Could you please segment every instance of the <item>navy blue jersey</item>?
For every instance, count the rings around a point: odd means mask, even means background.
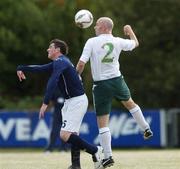
[[[66,56],[63,55],[59,57],[59,58],[48,64],[40,65],[26,65],[28,66],[21,65],[17,67],[17,70],[20,70],[24,72],[44,72],[46,71],[51,72],[51,75],[48,81],[44,98],[44,103],[47,104],[48,104],[52,97],[54,92],[55,92],[56,87],[59,87],[63,97],[67,99],[70,98],[82,95],[84,94],[84,89],[82,83],[76,70],[71,62]]]

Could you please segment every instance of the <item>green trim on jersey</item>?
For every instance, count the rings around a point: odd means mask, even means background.
[[[93,97],[94,105],[97,117],[98,116],[105,115],[110,113],[111,109],[112,101],[113,98],[115,98],[120,101],[128,101],[131,96],[130,91],[122,75],[119,77],[118,77],[106,80],[95,82],[94,81],[93,90]]]

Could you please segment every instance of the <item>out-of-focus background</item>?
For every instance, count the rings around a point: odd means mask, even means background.
[[[94,36],[94,26],[97,19],[102,16],[107,16],[112,18],[114,22],[114,36],[119,36],[125,38],[123,31],[123,26],[127,24],[131,25],[135,32],[140,42],[140,46],[132,52],[122,52],[120,58],[121,70],[130,89],[132,94],[132,98],[139,104],[154,133],[154,137],[148,141],[143,140],[141,131],[136,124],[128,112],[116,101],[113,102],[112,112],[110,122],[110,127],[112,134],[112,148],[129,147],[180,147],[180,82],[179,78],[180,70],[180,0],[114,0],[109,1],[101,0],[7,0],[1,0],[0,3],[0,112],[0,148],[30,147],[30,148],[46,146],[49,136],[51,116],[51,109],[48,110],[45,119],[39,120],[38,115],[39,108],[42,102],[47,80],[49,75],[44,73],[40,74],[27,74],[27,79],[20,83],[16,75],[16,67],[20,64],[44,64],[50,62],[47,57],[47,50],[50,39],[59,38],[67,42],[70,48],[68,56],[76,66],[84,45],[87,39]],[[90,73],[90,67],[88,63],[82,76],[83,81],[89,100],[89,109],[84,119],[81,129],[81,136],[89,141],[93,143],[98,143],[97,137],[98,133],[92,101],[92,96],[91,92],[92,84],[92,79]],[[81,9],[87,9],[91,11],[94,17],[94,24],[89,28],[85,29],[81,29],[76,26],[74,22],[74,14]],[[58,146],[60,141],[56,141]]]

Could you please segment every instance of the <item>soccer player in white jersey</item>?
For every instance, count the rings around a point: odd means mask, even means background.
[[[150,138],[153,134],[148,123],[146,121],[139,106],[132,100],[131,96],[130,91],[120,71],[119,58],[121,51],[130,51],[140,45],[130,25],[124,26],[124,34],[130,38],[126,39],[112,36],[113,22],[110,18],[106,17],[102,17],[98,19],[94,28],[95,29],[96,37],[88,39],[84,47],[83,51],[76,68],[80,75],[83,71],[86,63],[90,60],[92,77],[93,77],[93,93],[94,103],[97,119],[99,130],[99,135],[100,143],[104,150],[104,158],[102,162],[104,168],[111,166],[115,163],[112,157],[111,140],[111,136],[110,131],[108,126],[109,120],[109,116],[111,109],[112,99],[115,98],[118,100],[127,108],[144,132],[144,139]]]

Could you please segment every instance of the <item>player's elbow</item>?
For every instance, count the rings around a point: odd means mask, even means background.
[[[139,41],[137,40],[135,40],[135,47],[138,47],[139,45]]]
[[[60,133],[60,138],[65,142],[67,142],[69,138],[71,133],[66,131],[61,130]]]
[[[139,42],[137,41],[136,43],[136,47],[138,47],[139,46]]]

